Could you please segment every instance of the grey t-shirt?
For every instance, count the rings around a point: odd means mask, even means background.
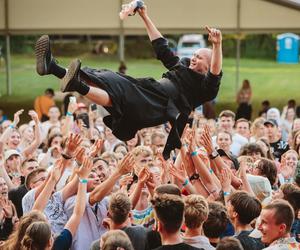
[[[125,227],[120,230],[122,230],[127,234],[130,239],[133,246],[135,250],[145,250],[149,249],[147,243],[147,239],[146,230],[144,227],[140,226],[131,226],[129,227]],[[90,250],[100,250],[100,238],[92,243]]]

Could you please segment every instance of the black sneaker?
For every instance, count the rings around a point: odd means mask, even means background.
[[[64,77],[61,80],[61,91],[64,92],[68,92],[77,91],[80,84],[79,73],[79,72],[81,65],[81,61],[77,59],[74,59],[70,64],[68,68],[68,70]]]
[[[50,40],[48,35],[42,35],[37,41],[35,46],[36,64],[36,70],[39,75],[45,75],[50,74],[49,69],[50,69],[50,65],[53,59],[50,48]]]

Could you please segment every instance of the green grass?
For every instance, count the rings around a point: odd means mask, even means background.
[[[260,106],[261,101],[266,99],[270,100],[272,105],[282,107],[288,100],[292,98],[299,102],[300,98],[299,84],[300,84],[300,65],[282,65],[272,61],[257,60],[251,59],[242,59],[240,66],[240,81],[246,78],[250,80],[253,90],[253,103],[255,115]],[[26,55],[14,55],[11,60],[12,62],[12,96],[6,96],[6,76],[3,61],[0,65],[0,105],[6,113],[11,114],[18,109],[22,107],[29,110],[32,107],[34,98],[38,95],[42,94],[46,88],[51,87],[58,91],[59,83],[55,77],[51,76],[41,77],[36,74],[34,57]],[[221,87],[218,98],[217,110],[228,108],[236,110],[235,97],[235,60],[230,58],[224,59],[223,70],[224,74]],[[157,60],[132,60],[127,60],[128,74],[137,77],[143,77],[150,76],[158,79],[165,70]],[[104,58],[87,55],[81,55],[82,65],[97,68],[107,68],[113,70],[118,69],[118,61],[115,59]],[[60,65],[67,66],[71,58],[59,58]]]

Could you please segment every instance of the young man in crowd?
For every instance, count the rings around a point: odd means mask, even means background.
[[[208,237],[210,244],[214,247],[216,247],[220,240],[221,236],[225,233],[229,220],[226,208],[221,203],[217,202],[212,202],[210,203],[209,204],[209,212],[207,220],[204,222],[203,227],[203,231],[205,236]]]
[[[260,223],[258,227],[262,234],[262,238],[261,239],[264,244],[269,245],[265,250],[279,250],[286,249],[293,250],[300,249],[300,244],[290,235],[292,224],[294,220],[294,213],[293,209],[290,204],[286,201],[282,200],[277,200],[264,207],[261,213],[260,219]]]
[[[288,143],[282,140],[280,136],[279,138],[279,130],[277,122],[274,119],[270,119],[266,121],[265,120],[264,125],[266,129],[266,135],[270,144],[271,148],[271,152],[276,160],[279,161],[281,161],[281,156],[290,149]]]
[[[251,122],[244,118],[242,118],[238,119],[235,123],[235,125],[236,133],[248,139],[249,140],[251,135],[250,128]]]
[[[209,211],[208,204],[205,198],[200,195],[189,195],[185,200],[185,206],[184,219],[186,227],[186,230],[183,237],[182,237],[185,243],[198,248],[202,248],[206,250],[212,250],[215,248],[209,243],[209,239],[203,235],[203,223],[207,220]]]
[[[251,224],[260,214],[262,208],[260,203],[258,199],[254,197],[243,191],[238,191],[230,195],[228,199],[227,205],[227,209],[229,217],[234,227],[235,233],[235,237],[240,241],[242,245],[245,250],[259,250],[264,248],[264,246],[259,239],[253,238],[248,235],[254,230]]]
[[[241,147],[247,143],[248,143],[248,139],[234,131],[235,117],[235,113],[229,110],[225,110],[220,113],[220,114],[218,118],[218,127],[219,131],[224,131],[231,134],[232,138],[232,143],[230,147],[230,150],[232,154],[237,156],[239,153]],[[215,146],[216,144],[216,138],[214,135],[213,140]]]
[[[14,204],[17,210],[18,216],[19,217],[21,217],[23,215],[22,204],[22,199],[28,191],[28,190],[25,184],[26,179],[30,173],[39,167],[38,162],[34,159],[26,159],[22,164],[20,170],[22,175],[21,178],[21,185],[16,188],[9,191],[9,198]]]
[[[135,250],[148,250],[146,235],[146,231],[145,227],[141,226],[131,226],[130,220],[131,214],[131,203],[129,198],[127,194],[123,192],[118,192],[111,195],[109,202],[108,211],[108,218],[105,218],[103,221],[108,230],[114,230],[119,229],[124,231],[128,235]],[[91,246],[91,250],[100,250],[100,240],[96,240],[98,241],[93,242]]]
[[[188,250],[199,249],[184,243],[181,237],[180,232],[181,227],[183,223],[184,209],[184,202],[181,197],[175,195],[165,194],[161,194],[155,196],[151,202],[153,206],[157,220],[157,230],[161,236],[162,244],[163,245],[155,249],[156,250],[172,249],[173,250]]]

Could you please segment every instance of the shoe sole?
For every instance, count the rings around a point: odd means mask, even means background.
[[[50,43],[49,36],[47,35],[42,35],[44,36],[40,37],[36,43],[35,47],[36,63],[36,70],[39,75],[44,75],[48,74],[45,63],[47,52],[49,51],[50,47]]]
[[[78,70],[79,71],[81,63],[78,59],[76,59],[72,61],[68,67],[68,70],[64,77],[61,80],[61,91],[63,92],[67,92],[75,75],[77,75]]]

